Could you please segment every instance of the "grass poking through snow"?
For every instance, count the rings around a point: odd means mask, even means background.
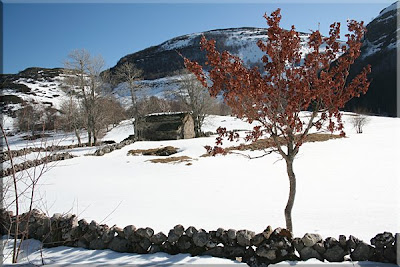
[[[176,157],[160,158],[148,160],[149,161],[153,163],[176,163],[189,162],[193,159],[187,156],[179,156],[181,157]],[[189,163],[185,165],[191,165]]]

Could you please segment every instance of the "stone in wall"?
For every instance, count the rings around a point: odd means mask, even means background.
[[[396,263],[396,248],[397,240],[393,234],[386,232],[376,235],[369,244],[350,235],[348,239],[342,234],[338,239],[331,237],[324,240],[317,234],[307,234],[301,238],[293,238],[290,232],[280,227],[274,230],[270,227],[258,234],[248,230],[239,230],[218,228],[214,231],[207,231],[190,226],[186,230],[182,225],[178,225],[169,231],[167,236],[161,232],[155,234],[153,229],[149,227],[136,229],[132,224],[122,228],[115,226],[110,227],[93,221],[89,223],[85,219],[78,220],[76,216],[71,214],[54,214],[51,218],[34,209],[31,213],[25,213],[20,215],[21,222],[20,229],[27,229],[28,238],[34,238],[42,241],[45,247],[51,247],[63,245],[93,249],[109,249],[119,252],[126,252],[143,254],[161,252],[165,252],[172,255],[180,253],[189,253],[194,256],[203,255],[232,259],[239,259],[251,266],[267,265],[287,260],[297,261],[315,258],[321,261],[342,262],[345,257],[349,257],[354,261],[372,261]],[[13,234],[15,215],[3,209],[0,213],[2,221],[2,234],[7,233],[10,228]],[[300,258],[295,254],[299,252]]]

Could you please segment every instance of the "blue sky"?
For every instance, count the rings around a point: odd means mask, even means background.
[[[295,24],[297,30],[307,32],[311,29],[317,30],[319,21],[321,31],[326,35],[330,24],[335,21],[341,21],[343,25],[348,18],[368,22],[378,15],[380,11],[395,1],[360,1],[349,3],[339,0],[335,3],[321,3],[321,1],[280,1],[277,5],[275,1],[254,1],[246,4],[242,1],[221,1],[216,4],[206,0],[201,3],[183,3],[178,1],[166,3],[157,2],[153,3],[140,3],[129,1],[121,1],[117,4],[108,2],[84,3],[63,2],[59,3],[40,1],[33,3],[18,1],[7,1],[3,6],[3,73],[16,73],[28,67],[61,67],[69,52],[75,49],[84,48],[94,55],[100,55],[104,58],[107,68],[115,65],[120,58],[153,45],[157,45],[171,38],[190,33],[222,28],[239,27],[265,27],[266,23],[262,17],[265,12],[270,13],[280,6],[282,10],[282,24],[286,29]]]

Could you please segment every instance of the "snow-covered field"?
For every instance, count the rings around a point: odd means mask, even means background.
[[[215,137],[153,142],[138,142],[100,157],[84,155],[60,162],[42,177],[40,183],[41,196],[45,197],[45,204],[38,207],[48,213],[76,213],[80,218],[123,227],[132,223],[137,227],[152,227],[156,232],[161,231],[166,233],[177,224],[210,230],[221,228],[246,229],[261,233],[270,224],[273,228],[285,226],[283,211],[288,197],[288,181],[284,163],[277,154],[251,160],[239,155],[232,155],[212,157],[199,157],[206,152],[202,146],[214,144]],[[294,235],[302,237],[306,232],[318,233],[325,237],[351,234],[367,242],[378,233],[385,231],[398,232],[400,228],[400,202],[398,196],[400,188],[398,164],[400,144],[400,118],[371,117],[362,134],[356,134],[349,122],[351,115],[345,115],[347,138],[315,143],[304,143],[294,164],[298,184],[295,205],[293,211]],[[132,263],[157,262],[178,263],[209,263],[210,258],[190,258],[186,255],[170,256],[161,253],[149,256],[123,254],[107,251],[94,252],[69,248],[57,248],[44,251],[61,263],[69,262],[68,257],[75,257],[68,253],[76,253],[76,258],[92,257],[98,259],[98,263],[105,259]],[[158,157],[148,156],[127,156],[128,150],[160,147],[170,145],[179,148],[179,153],[172,156],[188,156],[192,158],[191,165],[185,163],[152,163],[147,160]],[[219,126],[243,130],[252,128],[248,124],[231,117],[212,116],[206,120],[205,131],[214,131]],[[128,121],[107,134],[103,139],[120,141],[132,133],[132,124]],[[230,263],[229,259],[220,262]],[[248,151],[252,155],[259,153]]]

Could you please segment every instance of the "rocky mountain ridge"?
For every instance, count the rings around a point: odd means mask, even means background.
[[[396,2],[381,11],[379,15],[366,26],[367,31],[363,45],[361,49],[361,55],[352,66],[350,72],[350,78],[352,77],[368,64],[372,66],[372,71],[369,77],[372,82],[367,94],[357,99],[351,100],[345,108],[349,109],[361,108],[370,113],[394,117],[398,116],[397,111],[397,64],[396,60],[397,56],[397,49],[399,42],[397,39],[397,32],[399,29],[397,25],[397,18],[399,15],[399,2]]]

